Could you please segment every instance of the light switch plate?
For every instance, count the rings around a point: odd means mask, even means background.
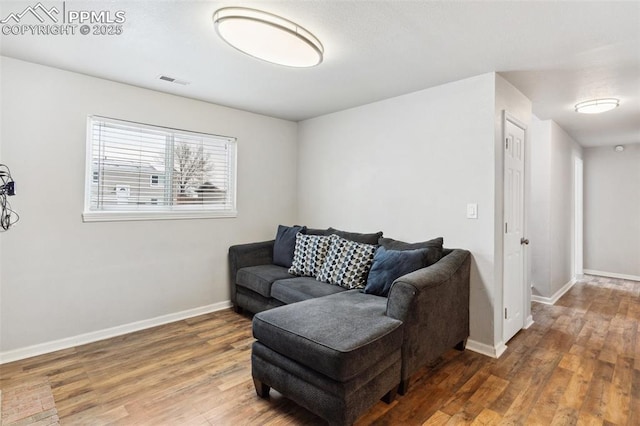
[[[478,217],[478,207],[476,203],[471,203],[467,204],[467,218],[472,219],[477,219]]]

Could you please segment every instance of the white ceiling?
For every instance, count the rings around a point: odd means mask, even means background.
[[[301,120],[496,70],[532,100],[537,118],[554,120],[584,146],[640,143],[640,1],[468,2],[333,0],[234,1],[182,1],[66,1],[67,10],[123,10],[127,14],[122,35],[25,36],[1,35],[0,54],[11,57],[290,120]],[[306,69],[292,69],[258,61],[233,50],[216,36],[211,18],[216,9],[226,6],[244,6],[262,9],[297,22],[315,34],[325,45],[325,60],[320,66]],[[599,97],[618,97],[622,103],[616,110],[596,116],[574,113],[573,107],[576,102]],[[38,1],[1,2],[0,20]],[[166,75],[191,82],[186,87],[158,80],[158,75]],[[61,8],[62,2],[43,1],[44,6]]]

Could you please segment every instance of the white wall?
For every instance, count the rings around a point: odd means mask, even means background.
[[[531,161],[530,173],[531,181],[530,201],[531,209],[536,213],[529,216],[529,228],[528,237],[530,241],[529,249],[531,254],[531,283],[535,295],[548,294],[551,274],[550,224],[551,208],[550,202],[551,174],[551,120],[543,121],[534,116],[532,121],[531,134],[531,153],[530,157]]]
[[[624,152],[615,152],[613,147],[584,148],[584,207],[584,264],[585,272],[594,271],[602,273],[624,275],[640,280],[640,144],[626,144]]]
[[[19,224],[2,236],[0,351],[8,351],[228,300],[227,271],[227,249],[232,244],[273,238],[278,223],[293,223],[296,210],[297,125],[294,123],[2,57],[0,66],[3,92],[1,102],[1,132],[2,161],[10,166],[18,188],[12,203],[21,216]],[[238,217],[233,219],[175,220],[136,222],[83,223],[81,219],[84,189],[86,119],[88,113],[183,129],[238,137]]]
[[[0,353],[2,346],[2,334],[1,330],[2,308],[3,291],[2,278],[2,250],[4,238],[4,232],[0,232]],[[3,127],[2,122],[2,108],[0,103],[0,164],[4,164],[2,154],[2,131]],[[0,63],[0,102],[4,97],[3,84],[2,71],[2,67]]]
[[[547,295],[554,294],[573,279],[573,267],[575,263],[574,252],[575,213],[574,209],[575,189],[575,158],[582,158],[582,147],[570,137],[559,125],[552,121],[551,132],[552,149],[551,166],[551,185],[550,190],[551,214],[550,219],[551,265],[550,285]]]
[[[533,127],[532,148],[532,163],[531,172],[532,178],[531,211],[536,213],[530,216],[531,231],[530,236],[532,255],[532,281],[535,294],[545,298],[553,299],[563,287],[572,281],[575,261],[574,244],[575,221],[574,208],[575,186],[574,178],[575,158],[582,158],[582,148],[556,123],[551,120],[541,121],[535,118]]]
[[[471,284],[471,340],[493,347],[501,334],[495,332],[501,309],[501,285],[495,278],[495,213],[496,169],[502,169],[495,164],[497,144],[501,147],[501,136],[496,137],[496,126],[501,133],[502,107],[517,114],[530,112],[530,103],[498,75],[490,73],[301,122],[299,126],[299,222],[313,226],[331,226],[362,232],[384,231],[386,236],[407,241],[419,241],[443,235],[446,247],[461,247],[471,251],[473,258]],[[466,219],[466,203],[478,203],[478,220]]]
[[[503,282],[503,254],[504,220],[503,212],[504,200],[504,124],[505,112],[525,127],[525,194],[530,190],[530,180],[527,172],[530,167],[530,125],[532,117],[532,102],[499,74],[495,74],[494,143],[494,149],[496,161],[494,162],[495,190],[494,207],[495,211],[494,224],[494,237],[495,241],[494,254],[494,307],[493,311],[494,347],[504,347],[502,326],[504,301],[503,296],[503,285],[508,285]],[[523,319],[526,326],[530,316],[530,293],[526,287],[524,293],[524,302]],[[525,207],[524,230],[526,235],[530,207],[525,196]],[[525,260],[525,284],[530,273],[528,264]]]

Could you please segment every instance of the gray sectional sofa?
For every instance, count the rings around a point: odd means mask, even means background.
[[[266,398],[271,387],[333,424],[350,424],[382,397],[387,403],[394,398],[396,390],[403,394],[407,392],[410,378],[419,368],[434,362],[441,354],[454,347],[462,350],[469,334],[469,294],[470,254],[467,250],[442,248],[442,238],[414,245],[383,238],[382,233],[364,234],[347,233],[330,228],[326,230],[305,230],[314,235],[337,234],[346,239],[367,244],[376,243],[388,250],[410,250],[428,247],[429,265],[394,279],[385,297],[318,281],[315,277],[292,276],[287,267],[273,264],[275,240],[232,246],[229,250],[232,302],[237,311],[247,310],[253,314],[253,332],[256,339],[252,351],[252,373],[257,394]]]

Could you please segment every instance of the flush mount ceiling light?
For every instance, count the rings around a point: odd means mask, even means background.
[[[603,99],[598,99],[581,102],[575,105],[575,111],[581,113],[592,114],[596,114],[608,111],[614,109],[619,106],[619,100],[614,98],[605,98]]]
[[[228,7],[217,10],[213,16],[214,25],[217,33],[227,43],[238,50],[253,57],[272,63],[293,67],[311,67],[322,63],[324,50],[322,44],[313,34],[291,21],[269,13],[253,9],[237,7]]]

